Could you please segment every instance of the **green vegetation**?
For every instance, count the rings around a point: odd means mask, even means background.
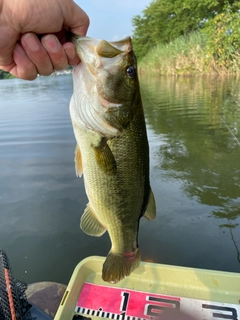
[[[155,0],[144,10],[142,15],[134,16],[133,21],[134,28],[133,41],[134,47],[136,54],[139,59],[139,69],[144,72],[152,72],[160,74],[227,74],[240,72],[240,2],[237,0],[203,0],[199,1],[187,0]]]
[[[11,75],[11,74],[0,69],[0,79],[9,79],[14,77]]]
[[[145,57],[140,60],[139,67],[140,72],[145,73],[149,73],[149,71],[152,73],[166,75],[173,75],[180,74],[189,75],[208,72],[210,71],[211,67],[205,64],[204,59],[204,49],[206,46],[206,38],[202,36],[198,33],[193,33],[187,36],[182,36],[177,38],[173,41],[166,44],[160,44],[151,49]]]

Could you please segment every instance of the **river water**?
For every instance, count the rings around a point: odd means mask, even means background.
[[[155,78],[141,77],[141,86],[150,146],[151,172],[151,185],[156,198],[157,210],[157,219],[153,222],[142,219],[140,224],[139,243],[143,260],[176,265],[236,272],[240,272],[240,91],[240,81],[236,79],[176,77],[163,77]],[[87,236],[79,229],[79,221],[87,201],[82,180],[75,176],[74,161],[75,140],[71,125],[68,107],[72,91],[72,76],[60,76],[56,77],[40,77],[32,82],[15,79],[0,81],[0,247],[7,252],[15,277],[28,283],[40,281],[52,281],[67,283],[77,263],[87,256],[96,255],[106,256],[110,248],[110,243],[107,233],[100,238]]]

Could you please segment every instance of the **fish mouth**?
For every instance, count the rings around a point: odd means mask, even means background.
[[[122,52],[128,52],[132,50],[132,46],[131,37],[128,36],[120,40],[116,41],[108,41],[100,39],[96,39],[89,37],[85,36],[81,36],[68,32],[68,36],[67,37],[68,41],[72,42],[76,47],[82,43],[86,43],[89,47],[89,43],[96,48],[98,47],[98,54],[104,57],[109,57],[107,58],[113,57],[118,54]],[[106,48],[107,46],[107,50],[103,50]],[[108,46],[110,45],[111,47]]]
[[[93,82],[101,77],[100,74],[104,70],[105,74],[109,73],[112,74],[116,74],[119,69],[119,65],[122,59],[122,55],[126,54],[126,52],[132,49],[130,37],[119,41],[108,42],[104,40],[95,39],[88,37],[80,37],[76,35],[72,34],[71,39],[75,46],[80,59],[80,65],[82,64],[84,68],[88,70],[88,75],[86,75],[88,79],[88,86],[91,86]],[[95,83],[99,84],[98,97],[100,103],[105,110],[114,109],[122,107],[122,103],[121,102],[106,94],[104,88],[100,85],[100,81],[98,79]],[[109,59],[111,60],[111,64],[109,64]]]
[[[76,116],[86,127],[96,131],[109,139],[118,136],[128,124],[131,116],[128,105],[126,105],[125,96],[118,95],[118,88],[121,87],[121,79],[119,80],[118,74],[121,73],[123,61],[126,55],[132,50],[131,37],[119,41],[109,42],[102,40],[72,35],[71,40],[75,47],[78,55],[81,61],[74,69],[73,73],[74,85],[74,92],[77,92],[79,101],[76,101]]]
[[[70,40],[75,46],[78,54],[82,62],[87,65],[90,71],[95,74],[97,68],[103,68],[110,72],[112,68],[108,68],[107,58],[111,58],[115,60],[112,64],[117,65],[121,61],[122,55],[124,55],[132,50],[132,45],[131,38],[127,37],[121,40],[117,41],[110,41],[102,40],[84,36],[78,36],[74,34],[70,34]]]

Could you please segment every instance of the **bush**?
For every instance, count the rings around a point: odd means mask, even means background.
[[[154,73],[168,75],[174,75],[179,74],[190,75],[209,72],[212,71],[209,67],[209,64],[205,64],[206,52],[206,37],[198,32],[194,32],[187,36],[182,36],[167,44],[161,44],[151,49],[148,53],[144,58],[140,60],[139,64],[139,68],[140,72],[146,72],[150,71]]]
[[[226,4],[222,13],[218,14],[206,24],[205,28],[201,32],[206,35],[208,39],[207,46],[207,53],[213,57],[215,62],[218,67],[224,67],[228,69],[234,68],[236,62],[239,58],[240,52],[240,4],[239,2],[230,6],[229,3]]]

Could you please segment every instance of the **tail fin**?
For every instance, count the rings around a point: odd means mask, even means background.
[[[134,252],[120,253],[113,253],[110,251],[103,265],[102,274],[102,279],[105,281],[112,283],[116,283],[125,277],[130,275],[132,271],[138,267],[140,263],[141,259],[141,255],[139,250],[138,248],[133,251]]]

